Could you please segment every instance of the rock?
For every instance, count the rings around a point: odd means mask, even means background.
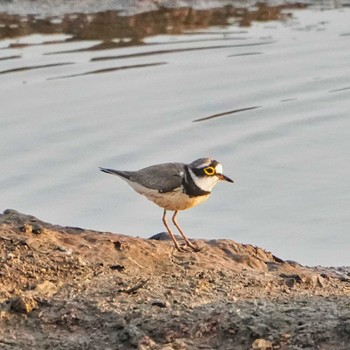
[[[20,231],[24,233],[27,233],[32,232],[32,226],[29,224],[25,224],[20,227],[19,228]]]
[[[125,241],[118,240],[113,242],[114,246],[115,249],[119,251],[120,251],[127,249],[131,249],[130,248],[129,244]]]
[[[155,342],[149,337],[148,336],[144,336],[138,343],[137,345],[137,349],[140,350],[158,350],[159,348]]]
[[[13,214],[15,215],[19,215],[21,214],[17,211],[13,209],[7,209],[5,210],[4,210],[3,214],[5,215],[9,215]]]
[[[251,245],[240,244],[231,240],[199,241],[205,249],[198,253],[176,251],[171,241],[146,240],[124,235],[82,229],[78,230],[50,224],[20,213],[9,212],[0,216],[0,348],[5,350],[38,349],[80,349],[84,348],[161,350],[188,349],[250,349],[256,350],[316,349],[348,350],[350,337],[349,295],[350,291],[349,268],[312,268],[278,261],[272,254]],[[33,225],[32,233],[21,233],[18,228],[26,224]],[[15,338],[15,347],[6,342],[12,333]],[[33,233],[37,226],[45,229],[45,234]]]
[[[325,286],[326,284],[326,282],[324,278],[317,274],[308,274],[303,277],[303,282],[308,286],[314,288],[319,287],[321,288]]]
[[[252,350],[273,350],[273,346],[271,342],[267,340],[263,339],[256,339],[252,344]]]
[[[70,248],[65,247],[61,245],[60,245],[56,247],[56,251],[57,250],[68,255],[71,255],[73,252],[74,251]]]
[[[125,270],[125,266],[123,265],[118,264],[116,265],[112,265],[108,267],[112,270],[116,270],[120,272],[124,271]]]
[[[285,278],[285,282],[287,286],[291,288],[294,287],[297,283],[299,284],[303,284],[309,287],[314,287],[312,288],[318,287],[322,288],[326,286],[327,282],[325,278],[318,274],[312,273],[308,273],[290,274],[282,273],[281,272],[280,277]]]
[[[35,227],[33,227],[32,232],[32,233],[36,235],[40,235],[40,234],[44,233],[45,229],[41,227],[37,226]]]
[[[293,278],[286,278],[285,280],[285,284],[290,288],[291,288],[295,287],[297,283],[295,279]]]
[[[19,313],[27,314],[34,310],[38,308],[38,304],[32,296],[20,296],[11,300],[11,310],[12,310]]]
[[[169,306],[170,305],[166,302],[161,301],[157,300],[156,300],[152,302],[151,305],[160,307],[161,308],[165,308]]]
[[[319,275],[318,277],[317,275],[317,284],[318,286],[323,288],[324,287],[327,285],[327,280]]]
[[[290,274],[282,273],[281,272],[280,277],[284,278],[288,280],[292,280],[292,278],[295,282],[299,283],[302,283],[303,282],[303,278],[298,274]]]
[[[44,297],[49,297],[56,293],[58,289],[58,286],[55,284],[51,282],[46,280],[36,285],[34,291],[35,295],[46,296]]]
[[[154,235],[148,238],[150,240],[168,241],[172,240],[169,234],[170,233],[165,232],[161,232],[159,233]],[[184,239],[181,236],[174,234],[175,238],[180,241]]]
[[[348,314],[341,315],[340,319],[337,326],[336,327],[337,332],[343,336],[349,343],[350,339],[350,312],[346,313]]]

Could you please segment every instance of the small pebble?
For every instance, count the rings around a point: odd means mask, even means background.
[[[151,305],[161,307],[159,308],[164,308],[168,307],[167,303],[160,301],[153,301]]]
[[[267,340],[263,339],[256,339],[252,344],[252,349],[255,350],[273,350],[273,346],[271,342]]]
[[[56,249],[61,252],[65,253],[69,255],[71,255],[73,251],[72,250],[72,249],[64,247],[65,246],[57,246]]]
[[[32,233],[38,235],[42,234],[43,232],[44,234],[44,229],[40,227],[36,227],[32,229]]]
[[[26,233],[32,232],[32,226],[28,224],[25,224],[19,228],[20,231]]]
[[[38,303],[30,296],[20,296],[11,300],[11,310],[12,310],[19,313],[26,314],[27,314],[34,310],[38,308]]]
[[[120,272],[125,270],[125,266],[121,265],[112,265],[108,267],[112,270],[116,270]]]

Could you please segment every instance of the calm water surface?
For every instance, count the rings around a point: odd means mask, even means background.
[[[199,157],[211,155],[223,163],[225,173],[235,180],[235,184],[218,184],[208,202],[194,209],[180,213],[179,220],[186,233],[193,238],[227,238],[264,247],[282,258],[295,260],[305,264],[349,265],[350,229],[350,64],[350,8],[334,8],[332,1],[326,7],[295,8],[263,7],[243,10],[231,7],[207,11],[192,11],[188,9],[165,10],[121,18],[113,11],[94,14],[72,14],[44,19],[39,16],[20,17],[1,13],[0,39],[0,160],[0,209],[13,208],[51,222],[146,237],[164,230],[161,221],[162,210],[135,193],[122,181],[98,172],[98,166],[132,170],[153,164],[170,161],[190,162]]]

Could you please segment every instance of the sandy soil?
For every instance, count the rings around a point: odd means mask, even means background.
[[[193,241],[201,248],[200,252],[177,252],[168,240],[143,239],[116,234],[52,225],[12,210],[6,210],[0,217],[0,349],[239,349],[350,349],[350,268],[306,268],[294,262],[286,262],[258,247],[239,244],[231,240]]]

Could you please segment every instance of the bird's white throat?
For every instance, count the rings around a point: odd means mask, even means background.
[[[194,182],[201,190],[205,191],[210,192],[215,185],[219,180],[216,176],[212,176],[200,177],[196,176],[191,169],[189,169],[190,175],[192,178]]]

